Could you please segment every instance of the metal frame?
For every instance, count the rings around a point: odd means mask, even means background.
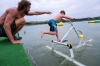
[[[55,44],[63,45],[69,47],[70,51],[71,58],[74,58],[74,53],[73,52],[72,45],[71,44],[67,44],[65,41],[64,43],[51,40],[53,41],[51,42],[57,43]],[[54,50],[54,44],[52,44],[52,50]]]
[[[76,33],[78,37],[79,38],[80,38],[77,32],[77,31],[80,32],[81,35],[83,33],[79,30],[76,30],[72,23],[70,22],[72,21],[69,21],[71,25],[71,27],[64,36],[61,40],[60,42],[52,40],[52,42],[53,42],[60,45],[68,46],[70,50],[70,54],[72,58],[74,57],[73,48],[72,50],[72,45],[71,44],[67,44],[67,42],[62,43],[65,38],[72,29],[74,29],[74,30]],[[93,46],[89,44],[86,44],[86,41],[84,37],[80,39],[78,46],[74,47],[74,48],[78,48],[82,46],[83,45],[86,45]],[[52,49],[54,49],[54,44],[52,44]],[[83,41],[83,44],[82,43]]]

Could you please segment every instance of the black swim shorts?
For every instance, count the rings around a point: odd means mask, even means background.
[[[3,27],[3,25],[0,25],[0,37],[7,37],[7,36]],[[12,34],[16,29],[16,26],[15,21],[14,21],[11,26],[11,30]]]

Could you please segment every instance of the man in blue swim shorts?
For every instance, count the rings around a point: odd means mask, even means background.
[[[55,35],[56,35],[58,43],[60,40],[60,39],[58,35],[58,31],[56,22],[57,22],[63,18],[69,19],[73,19],[73,18],[66,16],[65,15],[65,11],[63,10],[61,10],[60,13],[54,16],[53,19],[49,20],[48,23],[50,27],[50,31],[41,31],[41,38],[42,38],[44,34]]]

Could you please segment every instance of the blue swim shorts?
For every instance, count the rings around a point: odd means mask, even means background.
[[[50,27],[50,31],[56,32],[57,28],[57,25],[55,20],[54,19],[50,19],[52,20],[49,20],[48,24]]]

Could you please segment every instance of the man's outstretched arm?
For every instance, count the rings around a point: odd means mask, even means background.
[[[27,16],[28,15],[37,15],[48,14],[52,14],[52,12],[47,11],[49,12],[43,12],[38,11],[34,12],[28,12]]]
[[[63,17],[62,15],[62,18],[71,19],[75,19],[70,17],[64,15]]]

